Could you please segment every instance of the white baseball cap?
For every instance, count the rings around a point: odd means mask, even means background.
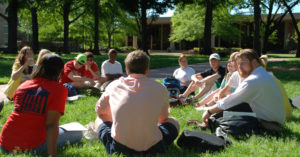
[[[220,60],[220,58],[219,54],[215,53],[214,53],[210,55],[209,60],[214,59]]]

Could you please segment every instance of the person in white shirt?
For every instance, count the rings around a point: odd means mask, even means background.
[[[241,77],[245,78],[238,87],[235,92],[220,100],[213,106],[207,108],[207,110],[203,113],[202,118],[203,122],[207,124],[210,116],[215,113],[218,113],[224,110],[227,110],[235,106],[244,102],[249,104],[253,112],[256,113],[256,116],[260,121],[262,125],[267,124],[273,124],[277,126],[281,126],[285,120],[285,110],[283,104],[282,106],[283,100],[280,89],[274,80],[272,75],[267,72],[261,65],[262,65],[261,61],[255,51],[251,49],[244,49],[236,56],[238,67],[238,71]]]
[[[109,59],[103,62],[101,68],[101,76],[108,80],[108,81],[104,83],[101,87],[101,90],[105,90],[106,86],[112,81],[119,78],[119,77],[123,76],[122,66],[117,60],[116,62],[117,55],[117,51],[113,49],[110,49],[108,53]]]
[[[191,79],[192,75],[196,74],[195,73],[195,70],[192,68],[188,66],[188,60],[186,55],[182,54],[179,57],[178,61],[180,66],[180,68],[176,69],[173,74],[173,77],[180,81],[181,88],[180,91],[181,94],[184,93],[188,86],[192,80]]]

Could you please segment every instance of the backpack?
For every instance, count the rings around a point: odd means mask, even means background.
[[[224,140],[223,138],[210,134],[204,132],[194,131],[184,130],[177,141],[177,145],[181,147],[182,148],[188,149],[196,151],[204,152],[209,151],[218,151],[225,148],[227,144],[229,144],[232,142],[230,141]]]
[[[174,96],[178,96],[180,93],[180,81],[174,78],[170,78],[166,77],[168,78],[164,78],[162,82],[163,85],[166,86],[166,87],[169,92],[170,97]]]
[[[208,123],[209,127],[211,131],[212,132],[218,128],[219,127],[225,134],[229,134],[236,138],[247,135],[251,135],[253,132],[257,133],[258,131],[258,121],[256,117],[243,115],[237,116],[239,115],[232,115],[234,116],[221,117],[217,117],[211,116]]]

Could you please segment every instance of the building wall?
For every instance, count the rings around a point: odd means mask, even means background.
[[[7,45],[8,39],[8,27],[7,22],[4,18],[0,17],[0,48],[5,47],[3,46]],[[0,5],[0,11],[2,14],[6,14],[4,13],[5,11],[6,5]]]

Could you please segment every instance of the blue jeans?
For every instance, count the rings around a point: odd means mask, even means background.
[[[80,141],[82,137],[82,131],[65,131],[64,129],[60,128],[59,129],[59,133],[57,141],[57,146],[58,148],[61,147],[66,144],[72,144]],[[38,154],[42,153],[47,151],[47,149],[46,140],[44,143],[37,147],[29,151],[32,151]],[[0,146],[0,151],[2,151],[2,153],[9,153],[9,151],[7,151]]]
[[[121,144],[114,140],[111,136],[111,129],[112,123],[110,122],[104,122],[99,126],[97,131],[99,139],[102,141],[105,147],[108,154],[112,154],[115,153],[119,154],[122,153],[126,155],[132,156],[133,155],[154,155],[158,153],[163,153],[168,145],[171,145],[176,138],[177,138],[178,134],[177,128],[172,124],[168,122],[159,125],[158,127],[162,133],[163,137],[163,139],[159,142],[145,151],[136,151],[127,147],[126,146]]]

